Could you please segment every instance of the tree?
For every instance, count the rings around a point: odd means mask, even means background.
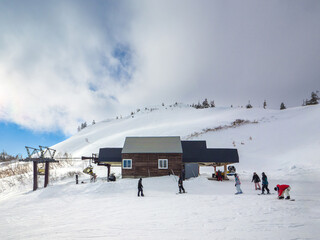
[[[81,123],[81,130],[87,127],[87,123],[85,122],[83,123]]]
[[[209,108],[209,104],[207,99],[206,97],[202,104],[203,108]]]
[[[283,102],[282,102],[280,106],[280,110],[282,110],[286,109],[286,108]]]
[[[250,105],[250,100],[249,102],[246,106],[247,109],[253,108],[252,107],[251,103]]]
[[[320,99],[317,94],[320,92],[318,91],[314,92],[311,93],[311,98],[310,100],[306,100],[306,105],[315,105],[319,103],[318,100],[320,100]]]
[[[95,120],[93,120],[92,125],[96,124],[95,123]]]
[[[265,110],[267,105],[266,101],[267,100],[264,100],[263,107]]]
[[[210,107],[213,108],[215,107],[215,104],[213,99],[210,103]]]

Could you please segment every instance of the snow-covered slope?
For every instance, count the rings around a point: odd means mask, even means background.
[[[125,118],[105,121],[88,127],[65,141],[52,147],[60,152],[72,154],[73,157],[89,156],[93,153],[98,153],[100,147],[122,147],[126,136],[179,136],[183,139],[206,140],[209,148],[237,148],[239,152],[240,162],[237,166],[238,171],[267,171],[280,177],[284,174],[294,177],[298,174],[307,177],[317,177],[320,172],[320,106],[299,107],[283,110],[274,110],[258,108],[247,109],[243,108],[219,108],[197,109],[180,105],[176,107],[159,107],[155,110],[141,111]],[[247,124],[231,127],[235,119],[248,120]],[[223,129],[216,130],[219,126]]]
[[[85,165],[85,161],[80,161],[73,165],[57,169],[50,172],[55,178],[46,189],[42,188],[44,178],[40,177],[39,190],[32,192],[32,174],[22,175],[19,187],[7,179],[7,191],[0,193],[0,239],[173,239],[319,239],[320,209],[320,137],[320,106],[301,107],[289,109],[283,111],[262,109],[220,108],[198,110],[184,106],[173,107],[162,107],[157,110],[136,113],[134,117],[105,121],[88,127],[69,139],[54,146],[61,153],[68,153],[75,157],[97,153],[100,147],[122,147],[125,136],[180,136],[184,139],[198,139],[207,140],[207,147],[235,147],[239,149],[240,163],[236,165],[241,181],[244,194],[235,195],[234,180],[219,182],[206,179],[213,171],[212,167],[201,167],[199,177],[186,180],[184,184],[187,194],[175,194],[178,190],[175,175],[143,179],[145,198],[137,198],[137,179],[124,179],[118,178],[116,182],[106,182],[106,168],[94,166],[98,175],[97,182],[89,183],[89,176],[81,175],[79,179],[87,184],[75,184],[74,176],[65,173],[81,171]],[[278,200],[276,194],[258,196],[251,179],[253,171],[257,171],[261,177],[261,170],[267,173],[270,191],[277,184],[285,183],[291,185],[291,196],[297,201]],[[232,124],[238,119],[247,120],[241,124]],[[119,176],[121,170],[117,168],[111,168]]]

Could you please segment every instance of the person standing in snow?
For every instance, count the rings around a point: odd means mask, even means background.
[[[261,181],[259,176],[258,176],[256,172],[253,173],[252,182],[256,183],[255,184],[255,190],[261,190],[260,183],[259,182]]]
[[[268,182],[267,177],[263,171],[262,173],[262,194],[264,194],[265,189],[267,190],[267,194],[271,194],[270,193],[268,186]]]
[[[144,196],[143,191],[142,178],[140,178],[138,184],[138,197],[140,197],[140,192],[142,197]]]
[[[181,193],[182,190],[184,194],[185,192],[185,190],[183,186],[183,179],[181,175],[180,176],[178,182],[179,189],[179,193]]]
[[[243,193],[240,187],[241,183],[238,175],[236,174],[234,174],[235,178],[235,186],[237,190],[237,193],[234,194],[242,194]]]
[[[217,181],[222,181],[222,172],[219,170],[218,169],[217,176]]]
[[[290,199],[289,190],[290,192],[291,188],[289,185],[279,185],[279,184],[273,189],[276,191],[278,191],[278,199],[284,199],[284,195],[286,195],[286,199]]]

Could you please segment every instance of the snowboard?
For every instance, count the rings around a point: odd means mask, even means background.
[[[180,192],[182,193],[179,192],[175,194],[178,194],[176,195],[181,194],[186,194],[188,192]]]

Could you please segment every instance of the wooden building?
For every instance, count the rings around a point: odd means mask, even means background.
[[[183,166],[182,161],[182,149],[181,144],[180,137],[127,137],[125,141],[124,146],[122,150],[122,177],[141,177],[162,176],[167,175],[171,173],[178,175],[180,174]]]
[[[163,176],[170,174],[180,175],[181,171],[184,170],[186,178],[199,176],[199,165],[216,166],[224,166],[225,170],[228,164],[231,164],[239,162],[239,158],[237,149],[223,149],[207,148],[206,141],[181,141],[179,137],[127,137],[124,144],[123,148],[100,148],[97,164],[109,164],[112,166],[121,166],[122,170],[122,178],[133,177],[133,178],[144,177]]]

